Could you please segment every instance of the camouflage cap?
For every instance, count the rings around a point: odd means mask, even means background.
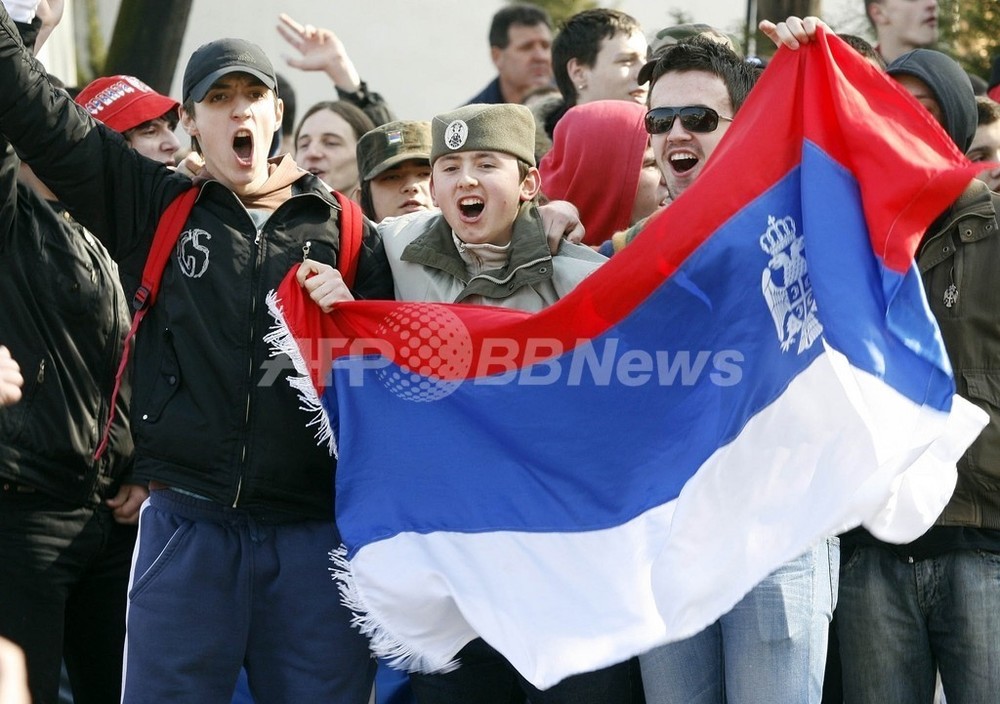
[[[723,32],[706,24],[693,23],[676,25],[659,30],[649,45],[647,56],[647,61],[639,71],[637,80],[640,85],[647,83],[651,77],[653,69],[658,58],[670,47],[674,46],[684,40],[696,36],[705,36],[715,40],[737,51],[730,37]]]
[[[394,121],[379,126],[363,135],[356,145],[356,155],[361,181],[369,181],[388,169],[408,160],[419,160],[430,161],[431,149],[431,127],[429,121]]]
[[[432,141],[431,160],[432,164],[440,157],[450,153],[473,151],[494,151],[507,153],[534,167],[535,122],[530,110],[522,104],[471,104],[450,112],[437,115],[432,122]]]

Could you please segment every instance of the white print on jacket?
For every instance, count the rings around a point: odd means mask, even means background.
[[[211,235],[203,230],[195,228],[182,233],[176,247],[176,258],[181,271],[184,275],[190,278],[199,278],[206,272],[209,265],[209,258],[210,250],[201,241],[211,239]]]

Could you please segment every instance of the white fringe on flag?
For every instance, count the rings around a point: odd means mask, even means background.
[[[352,612],[351,625],[359,630],[369,640],[370,650],[377,656],[385,660],[394,668],[410,672],[433,673],[443,673],[452,671],[458,668],[461,663],[456,659],[442,661],[414,651],[387,630],[382,619],[372,613],[361,594],[353,574],[345,545],[342,544],[329,552],[333,566],[329,568],[340,592],[342,604]]]
[[[298,392],[300,410],[312,414],[312,418],[306,425],[310,427],[316,426],[315,436],[318,445],[326,445],[333,458],[338,456],[336,441],[329,419],[311,379],[308,366],[294,337],[289,329],[275,290],[271,289],[266,298],[268,310],[275,322],[271,329],[264,337],[264,342],[271,346],[270,357],[285,355],[290,358],[298,375],[286,377],[289,385]]]

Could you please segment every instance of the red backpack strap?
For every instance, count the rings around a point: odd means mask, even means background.
[[[111,427],[116,415],[116,404],[129,356],[132,341],[143,318],[156,299],[163,272],[199,192],[199,187],[191,187],[175,198],[161,215],[153,239],[152,245],[143,270],[141,284],[134,296],[132,303],[134,313],[131,325],[124,341],[121,359],[116,374],[110,401],[108,418],[99,444],[94,456],[95,461],[99,459],[107,449]]]
[[[364,217],[359,205],[338,191],[332,191],[341,207],[340,222],[340,250],[337,264],[337,268],[348,288],[353,288],[355,281],[363,236]]]

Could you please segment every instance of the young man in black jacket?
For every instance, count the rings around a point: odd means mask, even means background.
[[[270,354],[262,338],[270,323],[264,297],[304,255],[335,266],[340,249],[339,206],[317,178],[298,170],[289,157],[268,163],[267,151],[282,114],[272,66],[257,45],[229,39],[208,43],[193,54],[184,75],[181,125],[197,142],[205,161],[199,194],[161,279],[160,297],[140,329],[134,355],[133,431],[136,443],[134,477],[150,482],[151,496],[142,513],[129,597],[124,702],[227,702],[244,662],[256,702],[367,702],[374,667],[364,637],[352,629],[328,574],[327,552],[339,543],[333,512],[331,459],[306,426],[309,419],[284,379],[262,384]],[[50,87],[43,70],[23,48],[4,10],[0,27],[0,129],[79,221],[101,236],[127,283],[139,281],[158,220],[171,201],[192,186],[187,178],[130,150],[124,140]],[[376,231],[366,222],[354,293],[359,297],[392,297],[392,281]]]

